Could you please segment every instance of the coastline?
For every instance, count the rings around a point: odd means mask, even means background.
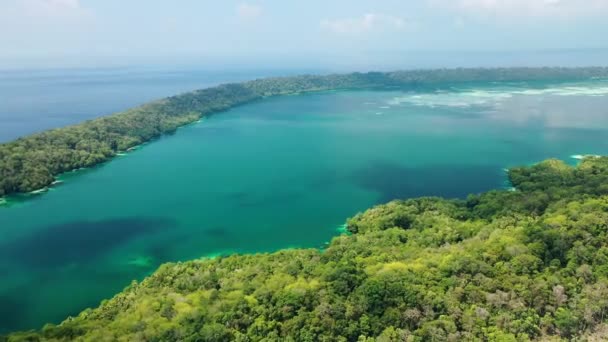
[[[191,310],[217,304],[232,303],[237,299],[255,306],[260,310],[251,310],[253,317],[262,309],[283,312],[285,305],[257,299],[283,294],[286,288],[292,293],[309,295],[314,300],[324,300],[317,289],[321,287],[331,290],[336,281],[335,272],[351,269],[365,278],[353,288],[348,289],[348,293],[362,293],[368,283],[375,284],[384,279],[403,279],[404,274],[417,281],[427,281],[422,288],[437,285],[434,280],[445,274],[445,270],[462,265],[459,256],[483,242],[485,246],[479,251],[496,251],[496,240],[508,247],[514,243],[522,247],[531,238],[540,236],[537,231],[549,229],[555,234],[566,237],[569,231],[561,228],[539,224],[538,228],[528,233],[510,216],[514,213],[531,221],[537,221],[539,213],[546,220],[564,220],[562,212],[570,210],[562,201],[582,201],[587,216],[599,211],[597,202],[608,190],[596,191],[595,184],[605,182],[608,158],[584,158],[585,166],[556,167],[554,160],[548,160],[512,170],[521,176],[516,186],[524,186],[515,193],[491,191],[475,195],[472,205],[441,198],[416,198],[377,205],[353,217],[348,221],[347,236],[337,235],[323,248],[282,248],[272,252],[238,254],[231,251],[215,253],[187,261],[162,263],[141,280],[133,281],[121,291],[92,308],[86,309],[56,325],[50,324],[39,330],[9,333],[8,338],[67,336],[65,340],[74,339],[74,331],[83,339],[97,339],[116,328],[115,322],[120,322],[120,328],[141,320],[141,311],[162,322],[180,328],[191,325]],[[555,272],[555,266],[548,263],[539,264],[540,272],[531,273],[538,279],[522,278],[506,267],[500,272],[505,279],[521,279],[522,288],[531,281],[541,284],[546,271],[552,274],[567,274],[561,281],[576,280],[570,273]],[[520,206],[521,201],[531,197],[541,199],[548,197],[546,191],[555,196],[550,203],[561,205],[561,211],[547,210],[542,202],[530,208]],[[145,311],[153,303],[162,303],[167,300],[175,310],[174,319],[168,321],[161,310]],[[145,254],[127,260],[126,265],[147,268],[153,263]],[[479,273],[478,268],[464,269],[464,282]],[[211,322],[223,320],[222,311],[210,318]],[[240,306],[226,306],[230,310],[241,313]],[[488,230],[494,236],[501,234],[501,241],[488,237]],[[553,284],[547,283],[546,291],[551,297]],[[481,261],[487,255],[479,252],[475,258]],[[136,339],[138,331],[129,331],[131,339]],[[541,180],[536,178],[538,171],[546,173]],[[444,315],[433,313],[433,317],[440,321]],[[538,189],[552,189],[551,184],[557,184],[557,189],[540,191]],[[577,173],[575,178],[571,177],[577,169],[588,171]],[[568,251],[575,250],[575,243],[570,243]],[[436,277],[427,278],[428,272],[435,272]],[[429,220],[429,214],[438,217],[437,221]],[[442,264],[445,260],[452,262],[447,268]],[[453,283],[449,289],[458,289],[458,283]],[[469,290],[472,295],[478,292],[476,287]],[[454,292],[439,292],[442,297]],[[424,229],[433,235],[418,233]],[[595,167],[604,172],[589,171]],[[319,306],[312,306],[308,312],[312,312]],[[345,303],[349,303],[350,297],[344,296]],[[517,256],[508,256],[517,263]],[[445,221],[452,223],[445,229]],[[397,294],[389,298],[403,298]],[[221,284],[217,279],[227,279]],[[360,266],[348,268],[344,265]],[[487,266],[494,266],[489,260]],[[429,236],[439,241],[429,240]]]
[[[344,89],[371,90],[392,87],[396,89],[423,90],[427,88],[436,88],[441,84],[455,84],[486,80],[498,80],[502,82],[535,79],[562,83],[570,81],[590,80],[595,77],[608,77],[608,68],[593,67],[589,68],[518,68],[422,70],[339,74],[318,76],[310,75],[260,79],[238,83],[225,84],[181,94],[152,102],[126,111],[105,116],[67,127],[49,130],[20,138],[11,142],[0,144],[0,162],[15,163],[8,157],[17,151],[27,151],[20,152],[28,167],[10,165],[6,170],[0,170],[0,193],[5,197],[17,194],[32,193],[42,193],[56,181],[61,174],[72,171],[97,166],[129,152],[146,143],[176,132],[179,128],[200,122],[206,117],[255,101],[276,96],[297,95],[322,91],[335,91]],[[85,146],[69,141],[70,135],[79,135],[88,140]],[[37,156],[52,153],[59,156],[46,160]],[[61,155],[74,159],[63,163]]]
[[[65,189],[61,189],[56,193],[51,196],[48,197],[49,200],[53,198],[60,197],[62,196],[58,196],[58,195],[72,192],[72,188],[68,189],[67,188]],[[132,264],[135,266],[139,267],[143,267],[143,266],[150,261],[148,261],[144,259],[134,259]],[[73,174],[77,174],[79,175],[77,176],[67,176],[68,179],[71,179],[71,177],[81,177],[88,178],[87,174],[83,174],[77,173],[77,172],[77,170],[71,171],[76,173]],[[571,152],[576,153],[578,153],[590,151],[585,149],[579,150],[577,149]],[[192,129],[187,129],[181,134],[185,134],[187,137],[192,131]],[[130,148],[131,151],[136,150],[138,146],[142,146],[147,143],[142,143],[136,147]],[[46,200],[35,199],[31,202],[46,202]],[[73,180],[72,178],[73,184],[71,185],[76,185],[73,183],[77,183],[78,178],[74,178]],[[133,156],[133,157],[132,161],[137,160],[138,156]],[[90,175],[95,172],[96,173],[101,171],[98,170],[94,170],[96,171],[92,171]],[[189,125],[194,125],[197,123],[195,122],[194,122]],[[176,149],[172,149],[168,151],[176,151]],[[152,153],[152,155],[156,155],[158,157],[159,156],[154,153]],[[120,173],[116,173],[116,175],[120,175]],[[200,129],[204,126],[199,126]],[[82,169],[79,170],[86,170],[86,168]],[[218,118],[222,118],[225,116],[222,116]],[[158,146],[160,145],[156,145],[154,146]],[[147,151],[149,150],[145,150],[143,151]]]
[[[571,158],[577,160],[577,161],[581,161],[588,158],[599,158],[603,157],[601,155],[589,154],[575,154],[577,155],[572,155]]]
[[[52,182],[40,188],[26,192],[19,192],[3,196],[0,196],[0,207],[7,206],[11,203],[11,198],[22,197],[29,197],[42,195],[50,191],[54,188],[66,182],[62,177],[62,176],[75,173],[81,171],[91,170],[115,159],[119,157],[125,157],[143,147],[143,146],[163,137],[161,136],[156,138],[146,141],[134,146],[130,147],[123,151],[117,151],[114,156],[106,160],[91,166],[74,169],[57,174]],[[177,128],[178,129],[198,124],[204,122],[206,118],[202,117],[197,120],[183,125]]]

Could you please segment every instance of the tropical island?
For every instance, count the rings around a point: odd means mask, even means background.
[[[347,89],[363,90],[368,89],[428,90],[441,89],[446,86],[479,82],[574,81],[608,77],[608,68],[592,67],[588,68],[538,68],[452,69],[407,71],[383,73],[377,72],[319,76],[314,75],[263,79],[234,84],[227,84],[170,97],[129,110],[68,127],[51,130],[21,138],[9,143],[0,144],[0,198],[4,196],[41,190],[51,185],[61,173],[97,165],[143,143],[174,132],[179,127],[196,121],[203,117],[240,105],[266,97],[320,91]]]
[[[423,198],[396,200],[370,209],[346,221],[345,230],[322,249],[286,249],[271,253],[239,254],[164,264],[149,277],[132,283],[116,296],[57,325],[47,324],[42,329],[0,336],[0,341],[169,341],[453,341],[608,340],[608,232],[608,157],[577,155],[577,167],[554,159],[508,170],[507,177],[513,188],[469,195],[466,199]],[[564,82],[608,77],[608,68],[509,68],[505,69],[461,69],[275,78],[219,86],[175,96],[123,112],[72,126],[39,133],[0,145],[0,194],[5,196],[34,191],[51,185],[61,173],[102,163],[143,143],[176,131],[179,127],[233,107],[272,96],[345,89],[429,91],[478,82],[529,82],[531,87],[538,81]],[[150,260],[140,256],[128,262],[137,265],[150,265]]]
[[[350,219],[347,225],[348,233],[334,238],[326,249],[283,250],[275,253],[233,256],[166,264],[142,282],[134,282],[115,297],[58,325],[47,325],[40,331],[16,333],[0,339],[6,341],[101,341],[105,340],[144,341],[452,341],[605,340],[608,336],[607,316],[608,310],[608,157],[587,157],[576,168],[554,159],[533,166],[510,169],[508,176],[517,191],[493,191],[459,200],[424,198],[394,201],[371,209]]]

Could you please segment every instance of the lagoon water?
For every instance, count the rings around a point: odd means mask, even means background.
[[[14,201],[0,208],[0,331],[40,327],[44,322],[58,322],[117,293],[134,279],[143,278],[162,263],[228,253],[264,252],[291,247],[320,247],[332,238],[347,218],[373,205],[394,199],[422,196],[464,197],[468,194],[507,186],[504,168],[556,157],[575,162],[571,155],[608,153],[608,82],[598,80],[582,83],[550,84],[475,84],[425,93],[390,91],[341,91],[272,98],[236,108],[181,129],[175,134],[158,140],[98,167],[61,176],[63,183],[44,194]]]

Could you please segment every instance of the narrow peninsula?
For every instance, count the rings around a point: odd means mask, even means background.
[[[319,76],[303,76],[263,79],[234,84],[227,84],[191,92],[150,103],[137,108],[92,120],[76,125],[35,134],[0,145],[0,197],[39,190],[51,185],[59,174],[77,169],[90,167],[104,162],[135,146],[173,132],[179,127],[196,121],[203,117],[240,105],[266,97],[307,92],[343,89],[391,89],[411,91],[440,89],[445,86],[487,81],[506,82],[539,81],[568,81],[585,80],[608,77],[608,68],[519,68],[485,69],[455,69],[404,71],[384,73],[377,72]]]

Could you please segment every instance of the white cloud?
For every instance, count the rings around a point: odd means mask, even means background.
[[[431,5],[476,14],[487,14],[501,16],[559,16],[566,17],[597,14],[602,13],[608,13],[608,0],[427,0]]]
[[[404,18],[391,15],[376,13],[368,13],[360,17],[352,18],[326,19],[320,22],[322,28],[337,34],[355,34],[376,31],[388,31],[403,30],[408,26],[408,22]]]
[[[246,3],[242,3],[237,6],[236,12],[237,10],[237,15],[239,19],[246,20],[253,20],[258,18],[262,15],[263,11],[262,7],[257,5]]]

